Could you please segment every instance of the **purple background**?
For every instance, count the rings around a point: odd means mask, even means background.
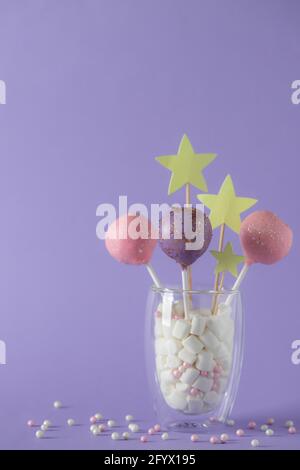
[[[291,364],[291,341],[300,338],[299,299],[299,136],[300,106],[292,105],[290,87],[293,80],[299,79],[300,6],[298,1],[259,0],[150,0],[67,0],[0,0],[0,78],[7,83],[7,104],[0,107],[0,190],[1,212],[0,277],[0,336],[7,344],[7,366],[0,366],[0,448],[141,448],[139,441],[113,442],[108,437],[90,438],[87,418],[97,410],[121,422],[126,413],[135,414],[144,427],[155,421],[146,379],[143,354],[145,305],[149,279],[144,269],[119,265],[105,252],[104,244],[95,238],[96,206],[102,202],[117,203],[119,194],[127,194],[130,202],[183,201],[184,193],[179,191],[174,198],[166,199],[169,172],[153,161],[156,155],[176,152],[182,133],[187,132],[196,150],[216,152],[219,158],[205,171],[210,193],[216,192],[227,172],[232,175],[238,195],[258,197],[257,209],[267,208],[275,211],[294,229],[295,239],[291,255],[274,267],[254,266],[243,285],[243,298],[247,320],[245,359],[239,393],[233,415],[243,427],[251,417],[262,423],[270,414],[280,423],[290,417],[300,424],[299,400],[300,386],[300,367]],[[48,417],[61,426],[70,415],[83,425],[74,429],[56,428],[48,438],[38,442],[24,424],[31,416],[38,421]],[[286,430],[278,426],[275,437],[268,438],[260,434],[264,448],[300,448],[299,435],[287,436]],[[157,250],[153,262],[162,279],[176,283],[180,275],[174,264]],[[213,263],[208,256],[194,267],[194,280],[211,284]],[[148,447],[195,448],[185,436],[164,442],[154,438]],[[221,448],[249,448],[249,438],[245,437]],[[50,407],[55,399],[61,399],[68,407],[57,412]],[[238,239],[228,231],[229,239]]]

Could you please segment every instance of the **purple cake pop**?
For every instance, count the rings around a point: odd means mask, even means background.
[[[175,207],[167,214],[161,218],[159,230],[159,244],[162,250],[171,258],[181,265],[182,269],[184,269],[195,262],[208,248],[212,238],[212,227],[209,219],[206,215],[197,209],[192,207],[186,208],[179,208]],[[198,249],[187,249],[186,244],[188,243],[192,243],[196,240],[186,238],[184,228],[186,219],[188,226],[192,227],[193,232],[199,234],[203,233],[203,245]],[[179,225],[177,222],[178,219],[177,216],[181,219]]]

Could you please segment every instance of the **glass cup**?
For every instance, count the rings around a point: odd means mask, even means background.
[[[238,388],[242,363],[244,340],[244,323],[240,292],[227,290],[218,291],[206,290],[197,290],[185,291],[180,288],[159,288],[152,286],[149,293],[147,305],[146,338],[146,356],[148,377],[153,397],[154,407],[160,422],[170,429],[189,432],[198,428],[206,428],[214,422],[226,422],[232,409]]]

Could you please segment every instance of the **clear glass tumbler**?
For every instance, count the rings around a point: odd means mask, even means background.
[[[159,421],[166,427],[187,432],[203,427],[207,428],[211,423],[226,421],[232,409],[238,388],[242,363],[244,340],[244,323],[240,293],[236,291],[224,290],[220,291],[202,290],[183,291],[179,288],[167,288],[160,289],[152,286],[148,297],[146,323],[146,350],[147,370],[155,408]]]

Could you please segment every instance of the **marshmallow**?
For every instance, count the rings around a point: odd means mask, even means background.
[[[180,366],[182,362],[178,357],[179,356],[173,355],[168,355],[167,358],[167,367],[172,368],[170,369],[176,368]]]
[[[156,318],[155,321],[155,330],[154,328],[155,333],[155,337],[161,337],[163,335],[162,322],[161,318]]]
[[[157,355],[163,355],[167,354],[166,341],[162,338],[160,338],[155,340],[155,351]]]
[[[185,315],[184,314],[184,308],[183,301],[179,300],[180,301],[175,301],[174,304],[174,308],[173,306],[174,312],[175,314],[181,316]]]
[[[202,398],[189,396],[187,400],[188,405],[188,409],[187,412],[189,413],[196,414],[201,413],[201,412],[203,409],[203,400],[201,399]]]
[[[171,408],[178,410],[183,410],[185,409],[187,405],[186,394],[182,392],[174,390],[166,399],[167,402]]]
[[[157,306],[157,311],[162,312],[162,303],[159,303],[158,308]]]
[[[215,363],[213,359],[213,355],[211,352],[207,351],[203,351],[198,354],[198,355],[196,363],[196,368],[202,371],[210,372],[213,370]]]
[[[205,403],[206,403],[210,405],[215,405],[219,400],[219,395],[214,391],[210,391],[205,394],[203,399]]]
[[[200,390],[205,393],[210,391],[213,385],[213,380],[204,376],[199,376],[195,382],[194,381],[193,387],[194,387]]]
[[[171,384],[176,382],[176,378],[173,375],[171,370],[165,370],[161,372],[160,377],[161,384],[162,384],[166,385]]]
[[[217,338],[210,330],[206,329],[205,333],[200,337],[201,341],[203,342],[207,349],[211,350],[213,351],[217,349],[219,345],[219,342]]]
[[[215,315],[210,318],[207,322],[207,326],[212,333],[220,340],[222,340],[227,337],[227,333],[229,332],[229,328],[231,327],[231,318],[226,314],[218,314],[220,315]]]
[[[169,325],[162,325],[163,335],[166,339],[168,339],[172,337],[173,330],[174,328],[175,322],[173,319]]]
[[[166,346],[168,354],[175,354],[179,352],[181,348],[181,342],[173,338],[172,338],[168,340],[167,341]]]
[[[226,389],[227,387],[228,381],[227,377],[220,377],[218,380],[218,387],[219,393],[223,393]]]
[[[180,381],[186,384],[191,385],[193,384],[196,379],[199,375],[199,371],[192,367],[190,367],[184,371],[180,378]]]
[[[189,389],[190,388],[188,384],[180,382],[177,382],[175,386],[176,390],[182,392],[187,392]]]
[[[218,306],[218,313],[225,313],[230,315],[232,311],[231,306],[229,305],[224,304],[226,303],[220,303]]]
[[[173,329],[173,336],[178,339],[182,339],[188,335],[190,328],[189,323],[184,320],[180,320],[182,319],[175,321],[175,325]]]
[[[165,397],[171,394],[174,390],[174,384],[167,384],[163,382],[161,382],[160,385],[161,390],[164,397]]]
[[[182,343],[185,349],[186,349],[193,354],[196,354],[200,352],[204,347],[203,343],[193,335],[191,335],[187,337]]]
[[[201,308],[199,309],[198,310],[198,311],[201,316],[205,316],[206,317],[211,316],[211,309],[207,308]]]
[[[196,355],[191,353],[184,348],[182,348],[178,354],[178,356],[182,361],[192,365],[195,361],[196,359]]]
[[[204,332],[206,324],[206,319],[198,315],[197,316],[193,316],[192,321],[190,333],[196,335],[201,336]]]
[[[158,370],[165,369],[167,365],[167,356],[165,355],[157,355],[155,360],[156,362],[156,367]]]

